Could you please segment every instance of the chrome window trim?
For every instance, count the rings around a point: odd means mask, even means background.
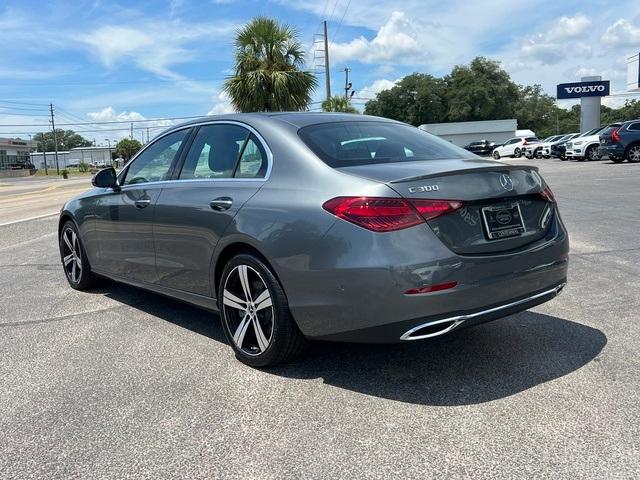
[[[263,136],[253,127],[245,123],[234,120],[209,120],[178,127],[167,131],[156,137],[142,149],[123,167],[123,171],[140,155],[151,145],[162,138],[168,135],[184,129],[188,129],[203,126],[220,124],[225,125],[236,125],[245,128],[250,132],[254,134],[266,152],[268,165],[264,177],[258,178],[217,178],[205,179],[175,179],[135,184],[136,185],[144,185],[162,183],[189,182],[260,182],[266,182],[270,177],[273,166],[273,154]],[[122,188],[127,187],[124,184]]]

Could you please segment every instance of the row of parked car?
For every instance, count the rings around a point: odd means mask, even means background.
[[[632,120],[599,127],[583,133],[574,133],[551,136],[545,139],[541,140],[534,136],[524,136],[511,138],[503,144],[499,144],[486,140],[472,142],[464,148],[479,155],[491,155],[496,160],[506,157],[548,158],[555,157],[565,160],[574,159],[579,161],[600,159],[605,156],[617,163],[626,160],[630,162],[640,162],[640,120]]]

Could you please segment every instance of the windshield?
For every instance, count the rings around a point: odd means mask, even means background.
[[[584,133],[580,135],[580,137],[584,137],[594,135],[596,134],[605,128],[607,127],[598,127]]]
[[[386,122],[348,121],[310,125],[299,130],[298,134],[308,147],[321,159],[330,166],[335,168],[349,166],[412,161],[475,158],[473,154],[446,141],[417,128],[401,124]]]

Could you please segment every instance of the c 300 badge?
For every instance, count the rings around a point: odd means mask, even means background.
[[[410,193],[422,193],[427,192],[438,191],[440,186],[436,185],[426,185],[424,186],[419,186],[411,187],[408,189]]]

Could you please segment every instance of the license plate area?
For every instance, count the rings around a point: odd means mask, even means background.
[[[495,240],[513,237],[521,235],[526,231],[523,220],[519,202],[513,202],[509,204],[485,206],[481,209],[485,228],[485,232],[489,240]]]

